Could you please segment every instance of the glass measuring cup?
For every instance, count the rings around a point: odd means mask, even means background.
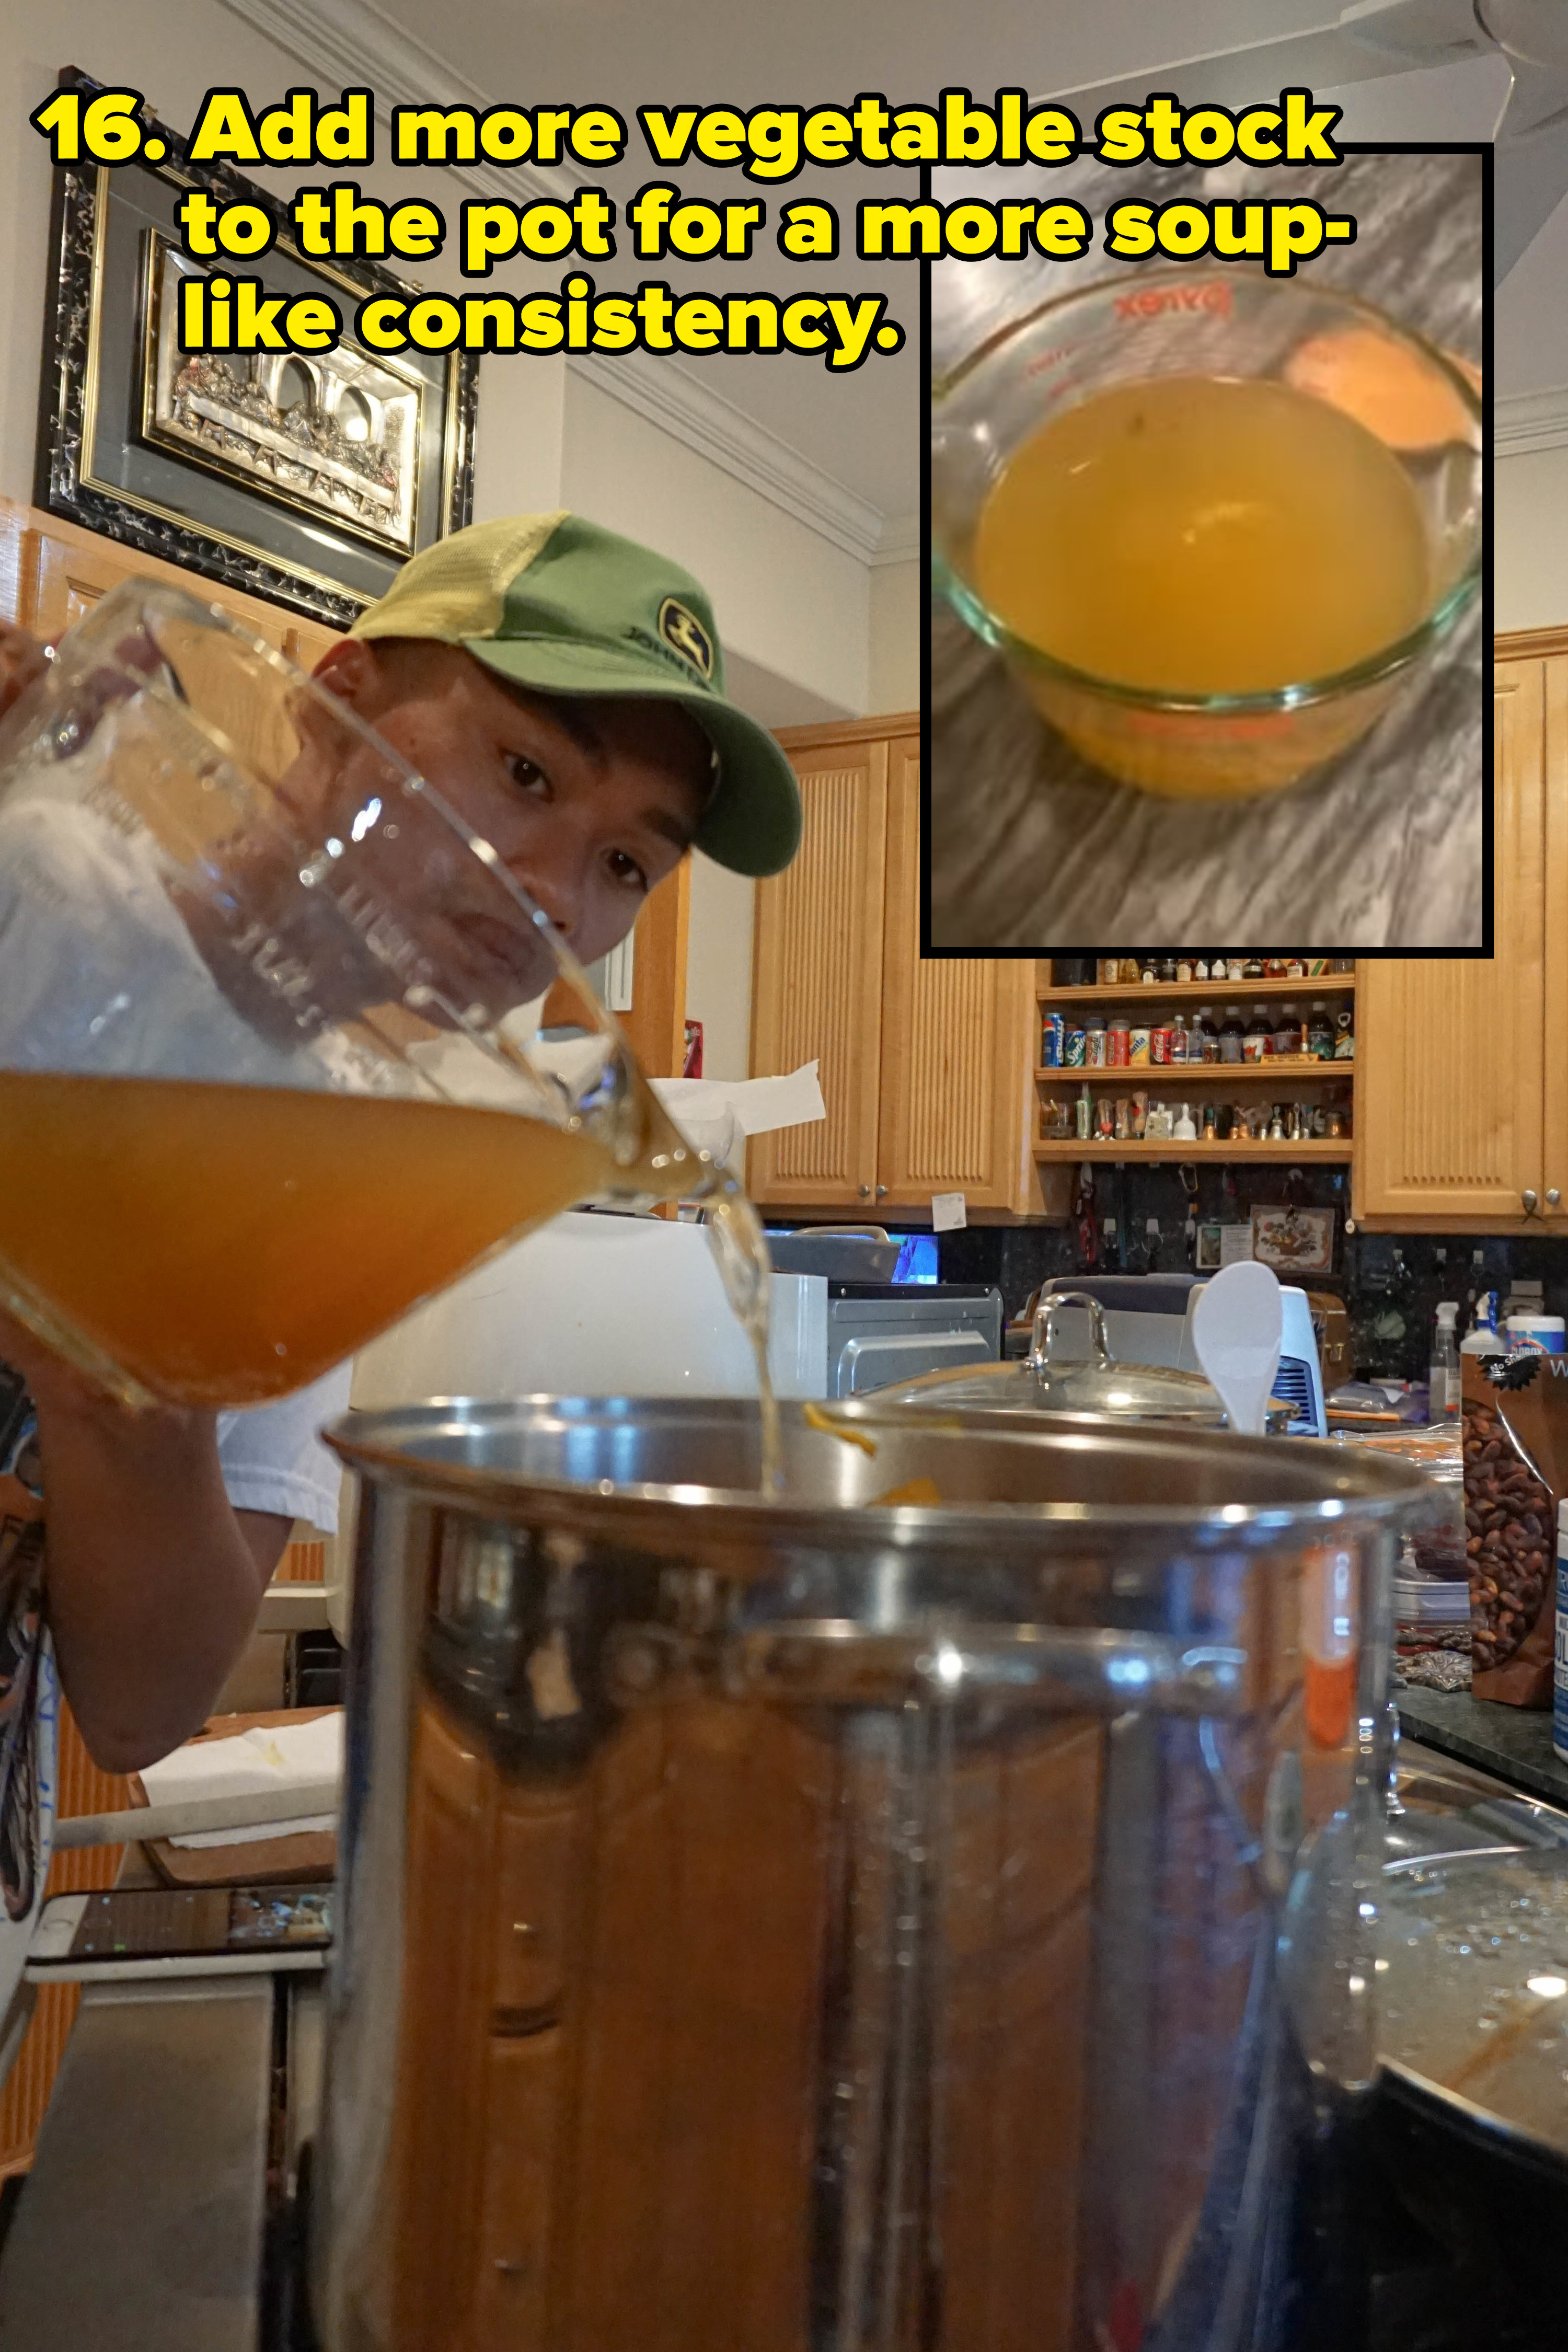
[[[508,1238],[577,1200],[703,1193],[714,1174],[664,1114],[570,953],[489,846],[345,704],[214,609],[180,592],[132,580],[102,599],[0,730],[0,1304],[123,1403],[252,1404],[304,1385]]]
[[[1041,306],[993,336],[932,389],[931,444],[932,581],[972,630],[1000,652],[1042,712],[1082,754],[1110,775],[1169,796],[1245,795],[1281,787],[1340,752],[1365,733],[1410,675],[1452,634],[1479,584],[1482,519],[1481,404],[1476,390],[1436,348],[1361,299],[1301,279],[1279,280],[1235,266],[1205,272],[1179,264],[1089,286]],[[1085,673],[1014,634],[978,591],[973,568],[975,530],[986,498],[1018,446],[1058,415],[1108,389],[1168,375],[1269,379],[1342,407],[1382,441],[1402,467],[1422,516],[1428,562],[1426,609],[1405,635],[1349,667],[1265,691],[1233,693],[1158,691]]]

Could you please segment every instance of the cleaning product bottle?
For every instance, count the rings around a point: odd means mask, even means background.
[[[1483,1290],[1477,1297],[1472,1325],[1460,1348],[1460,1355],[1497,1354],[1503,1351],[1504,1342],[1499,1334],[1497,1327],[1499,1294],[1492,1290]]]
[[[1458,1416],[1460,1409],[1460,1372],[1456,1334],[1458,1302],[1442,1302],[1437,1306],[1429,1373],[1429,1422],[1445,1423]]]

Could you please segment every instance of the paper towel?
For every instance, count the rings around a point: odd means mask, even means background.
[[[258,1793],[318,1782],[342,1771],[343,1717],[340,1708],[306,1722],[269,1728],[254,1728],[233,1738],[192,1742],[142,1769],[140,1777],[151,1805],[201,1798]],[[190,1833],[169,1842],[179,1848],[215,1847],[333,1829],[336,1816],[330,1813],[237,1828]]]

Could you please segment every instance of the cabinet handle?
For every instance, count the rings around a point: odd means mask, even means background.
[[[1561,1199],[1561,1194],[1558,1188],[1550,1188],[1546,1194],[1546,1201],[1549,1207],[1555,1208],[1559,1206]]]
[[[875,1188],[876,1197],[879,1199],[885,1196],[889,1188],[885,1184],[878,1183]]]
[[[1527,1214],[1534,1214],[1538,1206],[1538,1195],[1532,1189],[1525,1189],[1521,1195],[1522,1204]]]
[[[870,1196],[871,1188],[868,1184],[861,1183],[858,1188],[858,1197],[867,1198]]]

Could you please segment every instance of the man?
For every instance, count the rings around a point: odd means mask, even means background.
[[[678,566],[574,515],[560,512],[477,525],[424,551],[318,665],[317,678],[402,754],[490,845],[582,962],[595,961],[629,931],[644,899],[693,844],[738,872],[767,875],[787,864],[800,839],[799,793],[778,744],[724,698],[721,651],[706,592]],[[219,1415],[167,1407],[132,1416],[92,1389],[14,1318],[0,1312],[0,1885],[13,1933],[0,1918],[0,2005],[10,1991],[45,1874],[53,1808],[54,1654],[88,1748],[103,1769],[129,1772],[169,1751],[202,1723],[246,1638],[295,1517],[333,1531],[339,1474],[314,1433],[348,1402],[348,1366],[273,1406]],[[49,908],[9,887],[0,846],[0,941],[21,968],[47,971]],[[41,650],[20,631],[0,633],[0,710],[45,667]]]

